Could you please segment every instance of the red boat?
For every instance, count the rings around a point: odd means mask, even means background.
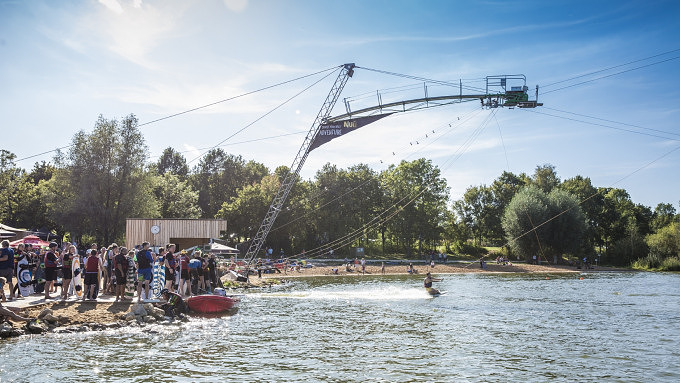
[[[240,300],[235,297],[230,297],[218,295],[200,295],[188,298],[187,297],[186,303],[192,311],[203,314],[209,314],[225,312],[230,310],[236,306]]]

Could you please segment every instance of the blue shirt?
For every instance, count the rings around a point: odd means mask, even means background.
[[[4,261],[0,261],[0,269],[13,269],[14,265],[14,251],[10,248],[2,248],[0,254],[0,258],[5,256],[6,254],[8,259]]]

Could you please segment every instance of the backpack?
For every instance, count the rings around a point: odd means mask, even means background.
[[[148,252],[146,251],[141,251],[138,253],[137,260],[139,267],[139,269],[147,269],[151,267],[151,264],[147,256]]]

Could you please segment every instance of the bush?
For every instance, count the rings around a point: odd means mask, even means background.
[[[479,257],[488,254],[488,250],[485,248],[480,246],[476,246],[464,241],[457,241],[452,244],[451,249],[453,253],[460,255],[468,255],[474,257]]]
[[[658,269],[662,264],[664,260],[661,256],[654,254],[649,255],[638,259],[634,262],[632,266],[636,269],[647,270]]]
[[[665,259],[664,259],[661,265],[661,270],[666,271],[680,271],[680,258],[678,257],[669,257]]]
[[[646,270],[665,271],[680,271],[680,257],[669,257],[665,258],[656,254],[651,254],[647,256],[639,259],[634,262],[632,266],[636,269]]]

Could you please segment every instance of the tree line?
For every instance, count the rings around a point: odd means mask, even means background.
[[[593,186],[589,178],[581,176],[560,180],[554,167],[548,164],[538,166],[532,175],[504,172],[489,185],[469,186],[461,199],[450,202],[450,189],[439,168],[425,158],[393,164],[379,173],[362,163],[343,169],[329,163],[322,167],[311,180],[298,180],[265,245],[292,255],[305,250],[315,256],[334,249],[338,254],[347,254],[346,247],[365,247],[368,254],[394,254],[419,255],[439,248],[454,253],[484,253],[483,247],[495,246],[516,257],[529,259],[535,254],[550,262],[586,257],[608,264],[628,265],[636,261],[642,267],[659,267],[666,259],[677,259],[680,246],[680,217],[671,203],[660,203],[654,209],[634,202],[624,189]],[[183,155],[169,146],[157,160],[151,160],[135,115],[118,120],[99,117],[90,133],[82,131],[75,134],[67,151],[57,153],[52,162],[36,163],[30,172],[16,166],[16,154],[4,149],[0,151],[0,220],[5,224],[53,232],[69,241],[107,243],[124,240],[126,218],[226,218],[229,230],[223,237],[236,246],[254,236],[281,182],[290,170],[283,165],[272,171],[262,164],[215,148],[207,153],[191,168]]]

